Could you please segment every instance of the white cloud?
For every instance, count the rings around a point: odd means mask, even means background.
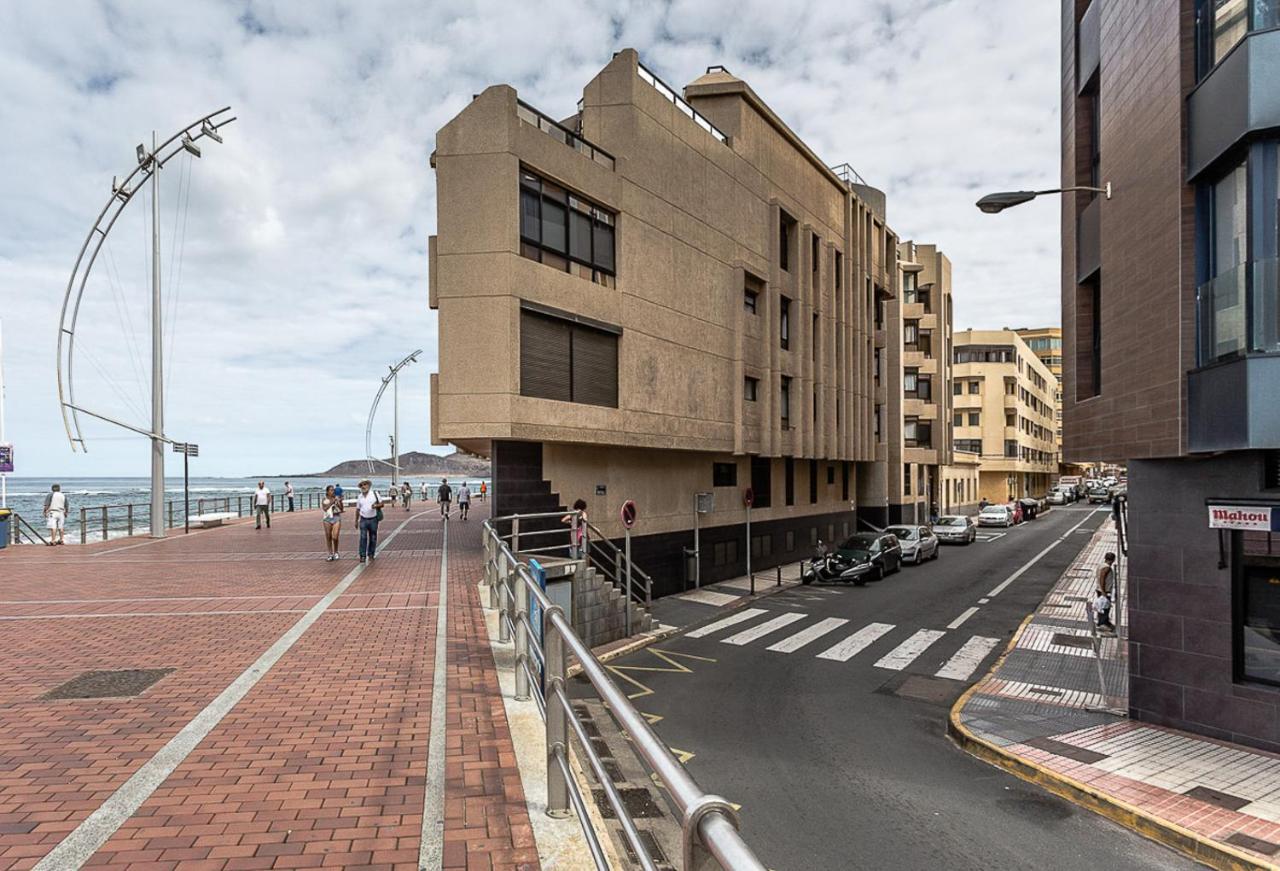
[[[902,237],[940,243],[955,263],[956,328],[1058,322],[1058,204],[1047,200],[998,217],[981,216],[971,204],[984,190],[1053,184],[1058,174],[1058,11],[1053,4],[971,0],[831,3],[601,0],[534,4],[383,2],[124,3],[69,1],[0,5],[0,156],[8,208],[0,217],[0,310],[4,319],[9,431],[26,474],[146,474],[143,442],[93,423],[89,456],[71,456],[62,432],[52,373],[59,307],[76,252],[109,193],[110,180],[133,166],[133,146],[229,103],[239,119],[193,163],[171,357],[167,425],[171,435],[202,442],[201,471],[224,474],[311,470],[363,452],[365,413],[385,366],[419,346],[427,353],[401,380],[404,448],[427,447],[427,373],[435,367],[436,319],[426,306],[426,239],[435,227],[434,179],[427,162],[436,130],[490,83],[507,82],[551,115],[569,114],[584,84],[622,47],[631,47],[677,87],[718,62],[744,78],[831,164],[848,161],[889,195],[889,220]],[[113,265],[97,264],[81,320],[83,394],[123,413],[148,401],[138,373],[148,361],[143,203],[136,200],[112,236]],[[181,163],[173,163],[161,199],[166,258],[173,233]],[[133,331],[120,327],[120,309],[132,310]]]

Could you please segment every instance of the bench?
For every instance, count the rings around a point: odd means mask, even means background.
[[[224,521],[236,519],[239,516],[234,512],[219,512],[199,514],[190,516],[189,521],[191,525],[198,525],[202,528],[208,528],[222,525]]]

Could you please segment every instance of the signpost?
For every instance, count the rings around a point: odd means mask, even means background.
[[[625,532],[625,558],[626,562],[625,583],[625,630],[627,637],[631,635],[632,560],[631,555],[631,530],[637,520],[637,506],[633,500],[626,500],[621,507],[620,516]]]
[[[711,513],[714,509],[714,492],[700,492],[695,494],[694,556],[694,570],[695,589],[700,588],[700,542],[699,515]]]
[[[182,453],[184,457],[184,534],[189,534],[189,457],[198,456],[199,450],[198,445],[194,443],[188,443],[174,442],[172,446],[173,453]],[[155,526],[155,518],[152,516],[151,524]]]
[[[750,532],[751,510],[754,500],[754,493],[753,488],[749,487],[744,490],[743,499],[746,511],[746,567],[747,573],[750,579],[750,592],[754,597],[755,591],[755,582],[751,567],[751,536]]]

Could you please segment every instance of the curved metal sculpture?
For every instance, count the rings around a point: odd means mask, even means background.
[[[398,468],[397,464],[373,456],[371,444],[371,436],[375,415],[380,401],[388,385],[394,381],[400,370],[409,364],[416,361],[423,352],[419,349],[411,353],[394,366],[389,367],[389,372],[387,376],[383,377],[370,409],[366,429],[366,457],[369,474],[375,473],[375,463],[380,463],[389,467]],[[398,443],[394,447],[393,461],[400,454],[400,447]]]
[[[73,450],[86,450],[79,415],[85,414],[122,427],[147,437],[168,441],[162,433],[154,433],[81,406],[76,403],[74,377],[75,329],[87,281],[108,234],[136,193],[170,160],[184,151],[199,158],[201,149],[194,143],[204,138],[221,143],[218,130],[237,119],[225,116],[231,107],[225,107],[200,118],[180,130],[147,153],[144,146],[138,145],[138,166],[119,183],[113,178],[111,197],[98,215],[81,248],[67,286],[61,310],[57,346],[57,379],[58,397],[66,431]]]

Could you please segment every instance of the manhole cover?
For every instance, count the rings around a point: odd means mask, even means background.
[[[1051,697],[1060,697],[1064,695],[1064,691],[1038,687],[1028,687],[1028,692]]]
[[[642,818],[658,818],[664,816],[661,807],[654,801],[653,797],[647,789],[636,787],[619,789],[623,804],[627,811],[633,819]],[[603,790],[593,790],[594,800],[603,817],[607,819],[615,819],[616,815],[613,808]]]
[[[135,696],[175,670],[174,668],[135,669],[86,672],[61,685],[40,697],[44,700],[65,699],[79,699]]]
[[[1062,757],[1086,763],[1093,763],[1108,758],[1108,755],[1046,737],[1039,737],[1026,740],[1023,743],[1029,746],[1049,752]]]
[[[1084,649],[1091,649],[1093,644],[1092,639],[1086,636],[1080,636],[1062,633],[1054,633],[1051,640],[1053,645],[1079,648]]]
[[[1202,786],[1197,786],[1183,793],[1183,795],[1232,811],[1238,810],[1251,802],[1251,800]]]
[[[1280,845],[1261,839],[1247,835],[1241,832],[1236,832],[1226,839],[1226,842],[1265,855],[1273,855],[1280,850]]]
[[[940,705],[950,704],[964,688],[963,684],[954,681],[918,675],[910,675],[899,684],[896,689],[889,690],[895,695]]]

